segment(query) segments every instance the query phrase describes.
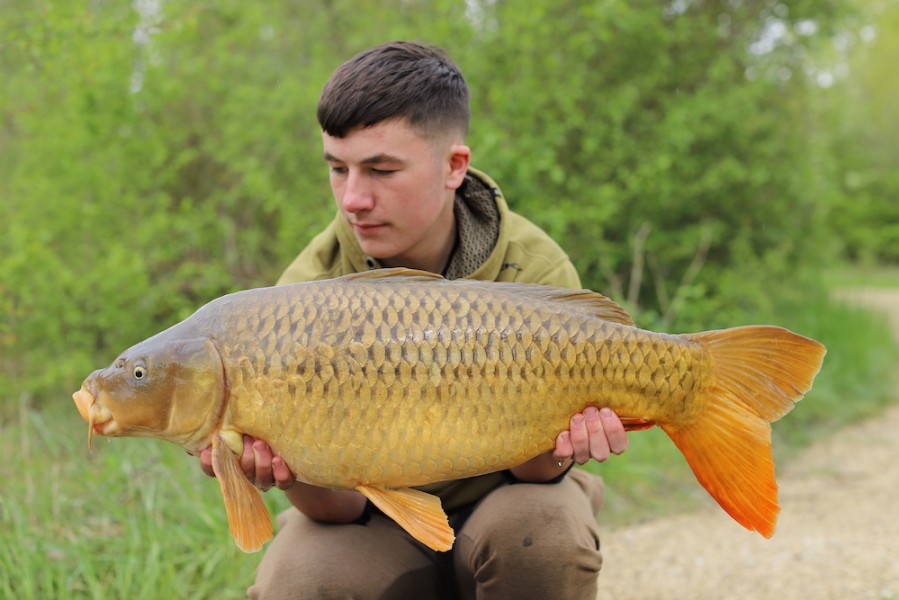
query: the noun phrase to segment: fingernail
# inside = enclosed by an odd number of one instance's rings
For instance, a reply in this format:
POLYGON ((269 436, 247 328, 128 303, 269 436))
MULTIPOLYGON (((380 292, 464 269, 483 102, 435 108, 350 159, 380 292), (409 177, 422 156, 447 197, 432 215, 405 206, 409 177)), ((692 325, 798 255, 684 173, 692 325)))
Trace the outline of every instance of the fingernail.
POLYGON ((589 407, 583 411, 588 420, 593 421, 597 421, 600 417, 600 413, 598 409, 594 407, 589 407))

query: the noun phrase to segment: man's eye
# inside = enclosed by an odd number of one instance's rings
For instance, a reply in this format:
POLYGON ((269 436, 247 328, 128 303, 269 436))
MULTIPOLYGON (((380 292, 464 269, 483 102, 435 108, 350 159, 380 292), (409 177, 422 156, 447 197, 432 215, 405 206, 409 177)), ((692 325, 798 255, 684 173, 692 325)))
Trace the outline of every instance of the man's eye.
POLYGON ((385 176, 390 175, 396 172, 396 170, 375 169, 371 170, 377 175, 381 176, 385 176))
POLYGON ((331 166, 330 169, 331 173, 336 174, 345 174, 347 171, 346 167, 331 166))

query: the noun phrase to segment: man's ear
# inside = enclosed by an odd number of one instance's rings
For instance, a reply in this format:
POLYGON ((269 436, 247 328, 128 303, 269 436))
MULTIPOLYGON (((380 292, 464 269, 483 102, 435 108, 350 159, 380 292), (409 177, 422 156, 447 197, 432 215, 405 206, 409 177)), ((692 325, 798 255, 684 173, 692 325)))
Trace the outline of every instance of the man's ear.
POLYGON ((468 169, 470 162, 471 151, 469 147, 463 144, 454 144, 449 151, 449 170, 446 181, 446 188, 454 190, 461 186, 468 169))

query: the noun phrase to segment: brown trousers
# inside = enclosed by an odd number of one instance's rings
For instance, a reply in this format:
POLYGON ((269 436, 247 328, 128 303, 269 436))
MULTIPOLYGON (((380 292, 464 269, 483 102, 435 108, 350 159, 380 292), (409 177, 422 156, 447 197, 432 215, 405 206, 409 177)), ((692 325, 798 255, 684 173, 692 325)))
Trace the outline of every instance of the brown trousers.
POLYGON ((603 500, 603 484, 600 478, 575 468, 558 484, 517 484, 501 486, 479 501, 461 529, 456 528, 455 547, 448 553, 437 553, 420 544, 387 517, 377 512, 363 525, 331 525, 314 522, 294 508, 279 515, 279 531, 260 562, 255 584, 247 590, 251 599, 347 598, 384 600, 546 598, 595 600, 602 558, 595 516, 603 500))

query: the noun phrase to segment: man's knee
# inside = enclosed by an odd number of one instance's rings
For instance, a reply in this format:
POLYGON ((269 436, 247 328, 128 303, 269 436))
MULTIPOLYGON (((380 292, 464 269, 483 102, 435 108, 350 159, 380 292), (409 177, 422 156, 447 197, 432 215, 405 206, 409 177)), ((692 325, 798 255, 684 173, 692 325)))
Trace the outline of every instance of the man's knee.
MULTIPOLYGON (((532 487, 543 487, 524 484, 509 487, 524 494, 503 494, 501 490, 494 492, 497 496, 488 508, 490 512, 476 524, 476 537, 489 545, 491 552, 500 552, 524 561, 533 560, 538 562, 547 559, 566 560, 583 553, 599 555, 600 545, 597 525, 592 511, 583 506, 573 506, 569 499, 537 497, 528 494, 523 486, 532 487)), ((462 533, 475 533, 466 526, 462 533)))
POLYGON ((506 588, 513 583, 518 591, 564 593, 564 597, 577 598, 595 596, 596 581, 602 564, 598 532, 591 500, 576 481, 566 480, 559 484, 544 485, 518 484, 497 489, 481 502, 459 534, 455 548, 457 571, 471 580, 459 582, 465 588, 490 586, 506 588))

